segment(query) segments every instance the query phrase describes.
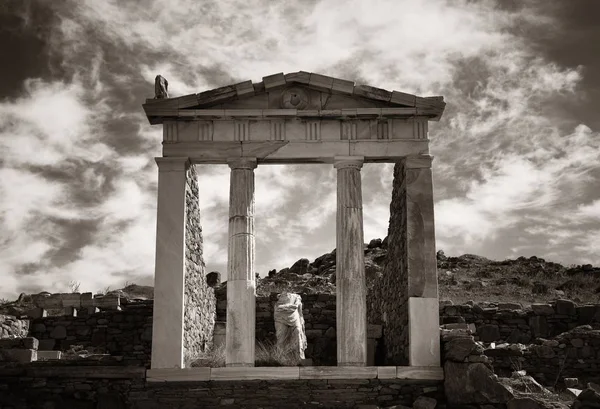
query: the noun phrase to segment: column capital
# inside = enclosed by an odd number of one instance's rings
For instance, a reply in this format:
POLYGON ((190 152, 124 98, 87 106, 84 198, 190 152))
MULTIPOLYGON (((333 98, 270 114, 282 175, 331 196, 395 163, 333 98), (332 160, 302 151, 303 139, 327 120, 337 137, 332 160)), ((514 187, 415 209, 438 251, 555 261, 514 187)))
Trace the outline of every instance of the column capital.
POLYGON ((234 169, 249 169, 251 170, 257 168, 257 159, 249 157, 240 157, 234 158, 227 159, 227 163, 229 167, 233 170, 234 169))
POLYGON ((431 168, 432 164, 433 156, 429 155, 421 155, 417 156, 407 156, 405 161, 405 165, 407 169, 426 168, 431 168))
POLYGON ((364 161, 364 156, 335 156, 334 159, 334 168, 339 169, 350 168, 361 169, 363 165, 364 161))
POLYGON ((155 157, 155 161, 160 171, 185 171, 190 167, 191 163, 188 157, 155 157))

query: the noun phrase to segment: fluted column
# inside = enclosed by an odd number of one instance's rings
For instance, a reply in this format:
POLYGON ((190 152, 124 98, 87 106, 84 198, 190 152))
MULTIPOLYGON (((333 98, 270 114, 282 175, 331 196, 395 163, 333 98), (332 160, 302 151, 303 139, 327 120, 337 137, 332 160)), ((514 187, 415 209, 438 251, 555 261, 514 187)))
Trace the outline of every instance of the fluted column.
POLYGON ((155 159, 159 169, 155 266, 153 324, 151 364, 152 368, 183 368, 184 300, 184 290, 185 268, 184 256, 185 248, 185 199, 186 173, 190 165, 188 158, 184 157, 159 157, 155 159))
POLYGON ((228 276, 227 283, 227 311, 226 334, 226 366, 230 367, 243 366, 254 366, 255 354, 255 272, 254 268, 255 252, 254 223, 254 170, 257 165, 256 158, 240 158, 228 161, 231 170, 230 185, 229 214, 228 276))
POLYGON ((337 324, 337 366, 366 366, 367 358, 367 333, 366 290, 364 252, 361 177, 360 171, 364 161, 364 157, 335 157, 334 166, 337 170, 337 195, 336 268, 336 288, 337 300, 336 304, 337 324))

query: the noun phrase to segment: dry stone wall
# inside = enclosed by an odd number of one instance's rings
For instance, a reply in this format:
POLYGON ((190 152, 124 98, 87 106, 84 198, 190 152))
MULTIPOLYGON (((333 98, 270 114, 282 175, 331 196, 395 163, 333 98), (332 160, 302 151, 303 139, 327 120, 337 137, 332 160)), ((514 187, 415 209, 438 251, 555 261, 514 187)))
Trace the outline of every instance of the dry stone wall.
POLYGON ((406 166, 404 160, 395 164, 389 225, 387 241, 388 254, 381 278, 376 283, 368 298, 368 322, 373 323, 382 323, 385 329, 383 336, 383 343, 385 351, 385 365, 408 365, 408 274, 407 247, 407 214, 406 191, 406 166))
POLYGON ((190 166, 186 178, 185 203, 186 207, 185 228, 185 280, 184 337, 184 360, 189 361, 212 346, 216 309, 216 301, 213 289, 209 287, 205 278, 205 265, 203 257, 203 240, 200 220, 199 197, 197 173, 194 166, 190 166))
POLYGON ((29 335, 39 339, 39 350, 55 350, 66 351, 73 345, 80 345, 98 352, 123 357, 123 363, 127 365, 142 366, 149 366, 151 353, 152 325, 152 300, 124 305, 121 311, 103 311, 87 315, 84 309, 79 316, 60 316, 31 319, 29 335))
POLYGON ((587 325, 575 328, 549 340, 545 339, 536 339, 535 343, 527 345, 501 344, 484 351, 485 355, 489 357, 494 369, 495 373, 501 376, 509 376, 514 370, 524 370, 542 384, 548 386, 558 385, 564 387, 564 378, 577 378, 579 382, 579 388, 583 388, 588 382, 600 383, 600 329, 593 330, 591 326, 587 325))
POLYGON ((302 380, 282 380, 262 381, 258 380, 164 383, 146 383, 143 368, 98 365, 77 366, 42 365, 36 363, 26 366, 0 367, 0 409, 56 409, 60 408, 79 409, 154 409, 215 408, 219 407, 256 409, 303 408, 363 408, 399 405, 418 407, 414 402, 420 397, 428 397, 443 402, 444 398, 443 382, 439 381, 406 381, 398 379, 376 379, 328 380, 324 379, 302 380))
POLYGON ((519 303, 470 303, 462 305, 446 305, 442 302, 440 309, 440 324, 460 323, 475 324, 476 328, 475 338, 484 342, 528 343, 537 338, 553 337, 581 325, 600 325, 600 305, 585 305, 579 306, 570 300, 558 300, 545 304, 533 304, 525 308, 519 303))

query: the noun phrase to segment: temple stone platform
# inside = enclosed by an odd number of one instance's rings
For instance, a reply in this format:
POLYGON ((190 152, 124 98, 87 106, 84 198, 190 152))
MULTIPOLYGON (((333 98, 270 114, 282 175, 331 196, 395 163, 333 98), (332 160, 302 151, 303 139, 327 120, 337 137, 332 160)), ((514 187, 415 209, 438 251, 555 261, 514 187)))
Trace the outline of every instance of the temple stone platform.
POLYGON ((146 382, 176 382, 209 381, 261 380, 335 379, 339 380, 362 379, 397 379, 411 381, 440 381, 444 379, 443 367, 387 366, 350 367, 338 366, 327 366, 325 367, 226 367, 214 368, 206 367, 150 369, 146 371, 146 382))

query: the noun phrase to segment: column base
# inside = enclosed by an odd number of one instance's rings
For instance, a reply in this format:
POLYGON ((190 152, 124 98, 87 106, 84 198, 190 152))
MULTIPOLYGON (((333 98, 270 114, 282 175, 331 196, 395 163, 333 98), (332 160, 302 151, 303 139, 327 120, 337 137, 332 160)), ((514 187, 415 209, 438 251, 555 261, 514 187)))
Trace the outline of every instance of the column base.
POLYGON ((368 365, 364 362, 341 362, 336 365, 339 367, 365 367, 368 365))
POLYGON ((225 367, 253 367, 256 365, 244 363, 229 363, 225 365, 227 366, 225 367))
POLYGON ((409 323, 409 365, 412 367, 440 367, 440 346, 439 323, 439 302, 438 298, 430 298, 410 297, 408 301, 409 323))

